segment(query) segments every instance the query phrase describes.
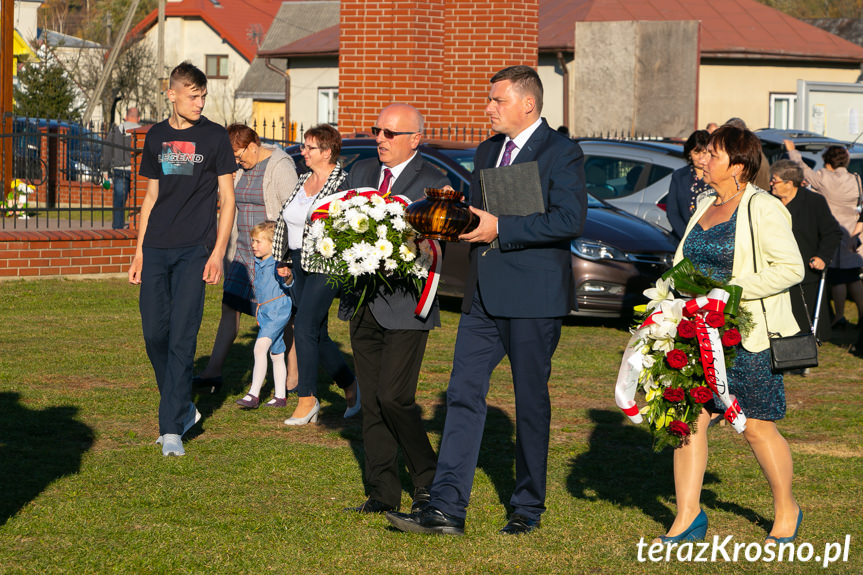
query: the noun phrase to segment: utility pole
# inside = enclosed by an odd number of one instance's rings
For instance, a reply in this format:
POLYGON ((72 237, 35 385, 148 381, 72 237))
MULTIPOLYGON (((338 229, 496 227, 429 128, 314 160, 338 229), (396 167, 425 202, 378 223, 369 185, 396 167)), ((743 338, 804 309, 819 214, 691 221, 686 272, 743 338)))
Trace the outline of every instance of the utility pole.
POLYGON ((0 0, 0 27, 2 31, 0 43, 0 81, 0 121, 2 121, 2 133, 8 137, 0 138, 2 151, 2 176, 0 180, 3 186, 1 194, 5 196, 11 189, 13 148, 12 143, 13 85, 13 57, 14 15, 14 0, 0 0))
POLYGON ((131 23, 140 0, 132 0, 120 30, 110 51, 108 59, 105 68, 97 86, 90 98, 82 119, 82 125, 86 126, 89 122, 91 118, 97 102, 99 101, 110 76, 128 32, 131 26, 131 23))
POLYGON ((165 76, 165 20, 166 0, 159 0, 158 11, 157 50, 157 61, 160 93, 157 99, 157 115, 156 120, 161 121, 164 117, 165 93, 168 87, 165 76))

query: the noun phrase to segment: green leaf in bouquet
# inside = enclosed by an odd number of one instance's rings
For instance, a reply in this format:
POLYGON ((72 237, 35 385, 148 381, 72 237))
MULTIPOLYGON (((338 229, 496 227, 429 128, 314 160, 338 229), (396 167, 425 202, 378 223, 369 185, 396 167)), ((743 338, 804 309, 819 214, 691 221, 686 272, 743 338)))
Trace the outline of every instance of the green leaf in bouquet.
POLYGON ((697 271, 691 261, 687 258, 683 258, 679 263, 662 275, 663 280, 672 279, 675 290, 681 293, 700 295, 707 293, 710 289, 700 284, 698 279, 701 275, 697 271))
POLYGON ((725 308, 725 313, 734 316, 738 315, 739 306, 742 294, 742 287, 730 284, 723 287, 729 294, 729 298, 725 308))

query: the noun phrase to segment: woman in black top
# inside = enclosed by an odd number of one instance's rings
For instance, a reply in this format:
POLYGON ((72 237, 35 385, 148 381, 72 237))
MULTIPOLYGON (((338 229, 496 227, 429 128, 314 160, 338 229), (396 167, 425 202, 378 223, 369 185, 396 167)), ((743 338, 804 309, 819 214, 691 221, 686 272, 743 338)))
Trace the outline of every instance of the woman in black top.
MULTIPOLYGON (((805 188, 800 187, 803 180, 803 170, 792 160, 780 160, 771 165, 771 192, 782 201, 792 218, 792 230, 806 266, 805 276, 799 287, 803 289, 803 300, 796 292, 798 288, 792 288, 791 300, 794 314, 803 331, 809 330, 818 296, 818 288, 822 273, 829 264, 842 238, 842 233, 838 223, 833 216, 824 197, 805 188), (805 298, 806 306, 802 305, 805 298)), ((817 336, 824 341, 830 337, 830 328, 828 298, 822 295, 820 317, 817 336)))

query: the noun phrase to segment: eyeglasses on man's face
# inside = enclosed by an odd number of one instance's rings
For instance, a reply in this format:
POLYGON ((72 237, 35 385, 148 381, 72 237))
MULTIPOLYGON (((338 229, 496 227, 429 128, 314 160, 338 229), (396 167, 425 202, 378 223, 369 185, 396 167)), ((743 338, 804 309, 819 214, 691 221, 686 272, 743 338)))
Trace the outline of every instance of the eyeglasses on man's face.
POLYGON ((375 126, 371 128, 372 135, 376 137, 382 132, 383 132, 385 139, 392 139, 397 136, 404 135, 410 135, 415 134, 420 132, 412 131, 394 131, 387 129, 383 129, 379 127, 375 126))
POLYGON ((234 156, 237 163, 241 162, 242 159, 248 147, 249 146, 245 146, 239 154, 235 153, 234 156))

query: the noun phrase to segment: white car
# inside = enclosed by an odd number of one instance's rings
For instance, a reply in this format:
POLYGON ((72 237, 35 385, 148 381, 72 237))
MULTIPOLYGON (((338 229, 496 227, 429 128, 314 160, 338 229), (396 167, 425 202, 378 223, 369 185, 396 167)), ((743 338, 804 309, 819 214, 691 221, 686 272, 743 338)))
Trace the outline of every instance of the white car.
POLYGON ((665 199, 669 190, 671 175, 675 170, 686 165, 682 155, 682 144, 652 141, 633 141, 590 139, 577 139, 585 154, 585 173, 587 190, 590 194, 665 230, 672 230, 665 209, 665 199))

